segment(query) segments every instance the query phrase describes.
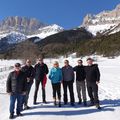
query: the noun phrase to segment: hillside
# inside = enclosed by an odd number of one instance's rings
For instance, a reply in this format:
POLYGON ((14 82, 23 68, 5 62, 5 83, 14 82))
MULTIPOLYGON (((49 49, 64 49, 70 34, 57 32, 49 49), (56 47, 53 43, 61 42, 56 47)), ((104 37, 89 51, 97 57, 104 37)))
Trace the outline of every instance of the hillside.
MULTIPOLYGON (((98 36, 94 37, 88 32, 83 29, 79 29, 77 30, 71 30, 62 32, 48 37, 40 41, 38 37, 29 38, 27 41, 23 42, 20 42, 22 43, 11 47, 14 49, 11 49, 7 52, 4 53, 0 55, 2 59, 3 58, 17 58, 18 56, 18 54, 23 58, 22 56, 25 56, 25 59, 31 50, 31 55, 33 52, 36 57, 39 55, 40 57, 41 55, 47 57, 57 57, 61 55, 65 55, 66 56, 70 54, 71 53, 76 52, 78 56, 83 56, 95 54, 111 57, 117 56, 120 55, 120 32, 106 36, 98 36), (26 52, 26 56, 22 54, 26 52), (40 42, 34 42, 38 40, 40 42), (29 48, 29 52, 27 49, 25 48, 29 48), (36 49, 33 49, 33 45, 34 47, 36 49), (20 49, 20 50, 18 49, 19 47, 20 49), (19 52, 20 51, 22 52, 19 52)), ((3 42, 1 46, 1 50, 3 45, 7 46, 8 45, 3 42)))

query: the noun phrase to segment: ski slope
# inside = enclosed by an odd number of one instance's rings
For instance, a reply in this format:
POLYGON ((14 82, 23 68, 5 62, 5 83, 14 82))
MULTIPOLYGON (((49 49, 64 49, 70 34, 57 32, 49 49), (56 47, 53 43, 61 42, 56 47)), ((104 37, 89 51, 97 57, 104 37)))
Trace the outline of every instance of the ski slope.
MULTIPOLYGON (((32 87, 29 100, 29 106, 31 106, 31 108, 30 110, 26 110, 22 112, 24 116, 20 117, 17 117, 16 120, 63 120, 120 120, 120 114, 119 116, 120 110, 120 78, 119 74, 120 70, 120 57, 118 57, 114 59, 103 58, 99 56, 97 58, 97 62, 99 65, 100 70, 101 74, 101 81, 99 85, 99 95, 100 101, 102 108, 102 110, 97 110, 94 106, 92 107, 85 107, 82 105, 77 105, 77 101, 78 101, 76 92, 75 83, 74 84, 74 88, 76 105, 73 107, 72 107, 69 105, 63 106, 60 108, 56 106, 53 105, 52 94, 52 89, 51 85, 50 80, 47 81, 46 90, 46 95, 48 103, 49 104, 42 104, 41 101, 41 87, 39 90, 38 98, 38 102, 40 102, 41 103, 37 105, 33 105, 33 100, 34 88, 34 84, 32 87)), ((5 83, 7 75, 10 71, 7 71, 3 73, 2 74, 5 74, 4 83, 2 84, 0 84, 0 88, 3 88, 0 95, 0 111, 1 119, 4 120, 8 120, 9 114, 9 95, 5 94, 5 83)), ((77 59, 77 58, 71 59, 73 58, 67 58, 70 60, 70 64, 73 66, 75 66, 77 59)), ((44 60, 48 65, 50 69, 54 60, 55 59, 44 60)), ((63 65, 63 59, 65 58, 61 58, 59 59, 60 65, 61 68, 63 65)), ((85 65, 86 63, 86 58, 83 58, 84 62, 85 65)), ((62 90, 62 96, 63 94, 63 88, 62 90)), ((13 60, 11 64, 15 63, 13 62, 13 60)), ((88 97, 88 101, 89 103, 89 99, 88 97)), ((1 61, 0 64, 2 64, 1 61)), ((1 78, 0 80, 1 82, 1 78)))

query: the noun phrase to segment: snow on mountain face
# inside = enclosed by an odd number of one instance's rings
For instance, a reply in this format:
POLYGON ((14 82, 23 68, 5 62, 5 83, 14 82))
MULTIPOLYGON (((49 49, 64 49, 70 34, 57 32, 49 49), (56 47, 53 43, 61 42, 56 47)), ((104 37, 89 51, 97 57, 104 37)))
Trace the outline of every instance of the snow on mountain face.
POLYGON ((50 25, 39 29, 36 33, 37 34, 34 34, 26 37, 29 37, 27 38, 34 37, 40 37, 38 38, 42 39, 48 36, 55 34, 64 30, 63 28, 55 24, 51 25, 50 25))
POLYGON ((117 5, 117 6, 114 10, 110 11, 104 11, 96 15, 93 15, 89 14, 84 18, 83 23, 81 26, 84 27, 90 32, 94 35, 96 35, 98 33, 102 33, 106 34, 104 33, 110 34, 120 31, 120 5, 117 5))
POLYGON ((23 34, 15 32, 13 32, 9 33, 6 37, 8 40, 9 45, 10 44, 14 44, 19 43, 27 39, 27 37, 23 34))
POLYGON ((63 28, 55 24, 51 25, 48 25, 38 21, 38 20, 34 18, 30 18, 22 17, 14 16, 16 17, 9 17, 2 21, 0 21, 0 39, 4 38, 4 37, 8 38, 8 43, 10 44, 19 43, 28 38, 33 37, 37 37, 41 38, 35 41, 35 42, 39 41, 39 40, 51 35, 52 35, 59 32, 63 31, 63 28))

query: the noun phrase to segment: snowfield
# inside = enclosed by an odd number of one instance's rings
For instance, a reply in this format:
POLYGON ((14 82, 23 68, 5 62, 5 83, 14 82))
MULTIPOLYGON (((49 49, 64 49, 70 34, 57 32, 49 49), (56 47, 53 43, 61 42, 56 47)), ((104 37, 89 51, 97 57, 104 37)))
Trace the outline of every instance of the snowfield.
MULTIPOLYGON (((49 79, 46 86, 46 95, 48 103, 49 104, 42 104, 41 101, 41 89, 40 87, 38 98, 38 102, 40 102, 41 103, 37 105, 33 105, 33 104, 34 84, 31 90, 29 101, 29 105, 31 106, 31 110, 26 110, 22 112, 24 116, 22 117, 18 117, 15 119, 20 120, 57 120, 106 120, 120 120, 120 73, 119 75, 120 69, 120 57, 118 57, 114 59, 102 58, 104 57, 97 56, 96 59, 97 59, 97 63, 99 66, 101 74, 101 81, 99 85, 99 95, 100 101, 102 108, 102 110, 98 110, 94 107, 85 107, 82 105, 77 105, 77 100, 78 102, 76 91, 76 87, 74 82, 74 86, 76 105, 72 108, 70 105, 59 107, 53 105, 52 94, 52 89, 51 84, 49 79)), ((5 72, 0 72, 0 111, 1 119, 4 120, 8 120, 9 114, 9 97, 10 96, 5 93, 5 85, 7 76, 10 71, 3 71, 5 72), (5 76, 2 79, 1 76, 5 76)), ((8 60, 9 64, 4 61, 0 61, 0 66, 6 65, 6 66, 10 65, 14 65, 15 61, 11 60, 13 61, 9 61, 8 60)), ((77 62, 77 58, 71 58, 71 57, 67 59, 69 59, 72 66, 75 66, 77 62)), ((48 65, 50 69, 52 66, 52 62, 56 59, 47 59, 45 61, 48 65)), ((60 67, 62 67, 64 58, 60 58, 59 60, 60 64, 60 67)), ((86 64, 86 58, 83 58, 84 64, 86 64)), ((63 94, 63 88, 62 90, 62 96, 63 94)), ((89 99, 88 97, 88 101, 89 103, 89 99)))

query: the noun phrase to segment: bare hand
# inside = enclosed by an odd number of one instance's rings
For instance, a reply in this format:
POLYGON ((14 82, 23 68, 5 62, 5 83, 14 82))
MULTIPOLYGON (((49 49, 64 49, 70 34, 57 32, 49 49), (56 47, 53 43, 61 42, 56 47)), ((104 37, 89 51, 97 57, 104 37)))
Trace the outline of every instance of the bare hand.
POLYGON ((6 94, 11 95, 12 95, 12 92, 10 92, 6 94))
POLYGON ((30 82, 30 78, 27 78, 27 82, 30 82))
POLYGON ((96 81, 97 86, 100 82, 98 81, 96 81))
POLYGON ((23 92, 22 95, 26 95, 26 92, 23 92))

